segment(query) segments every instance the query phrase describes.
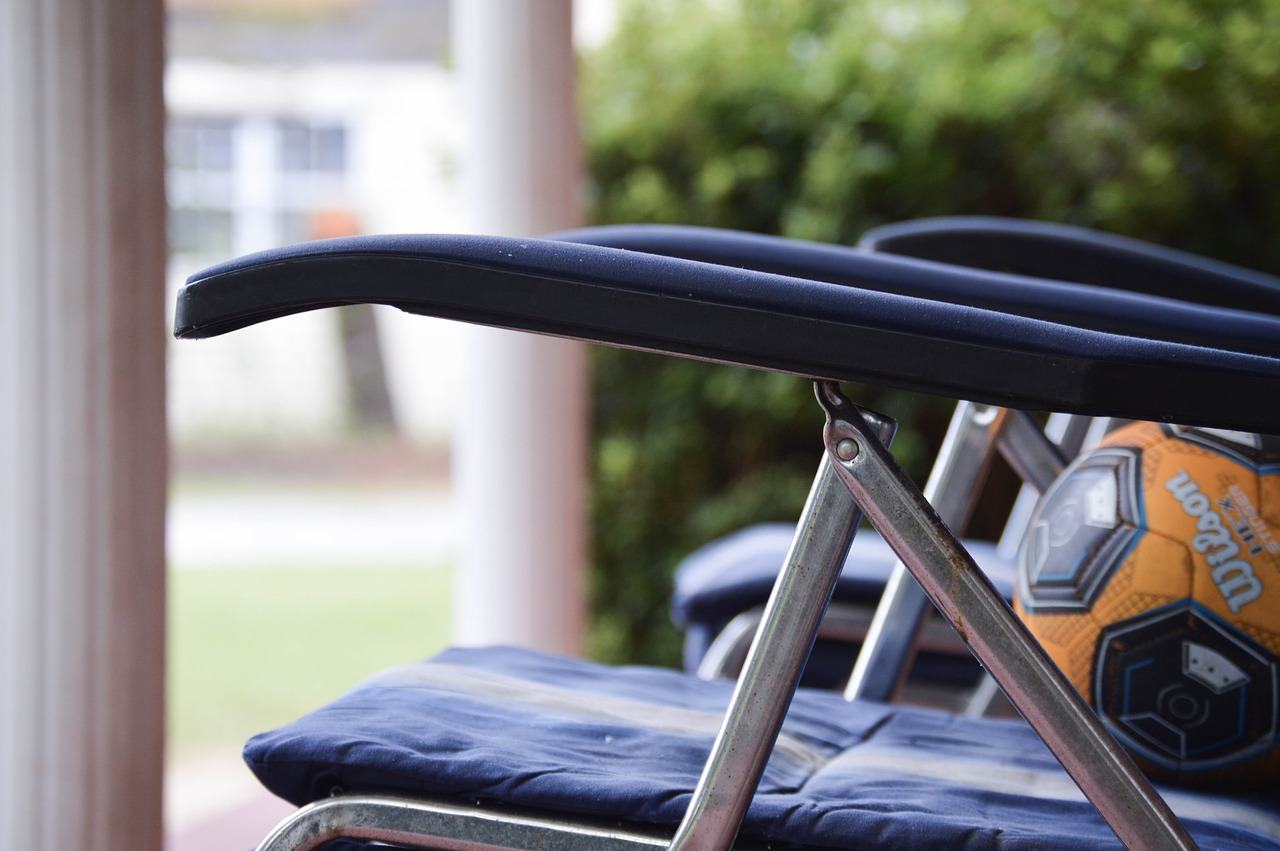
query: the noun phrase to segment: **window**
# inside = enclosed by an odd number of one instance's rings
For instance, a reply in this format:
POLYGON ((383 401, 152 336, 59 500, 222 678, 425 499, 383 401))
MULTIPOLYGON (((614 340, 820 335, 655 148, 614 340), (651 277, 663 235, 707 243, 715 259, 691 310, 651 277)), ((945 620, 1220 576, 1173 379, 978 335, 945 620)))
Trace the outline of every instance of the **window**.
POLYGON ((169 169, 199 172, 230 172, 233 164, 233 123, 231 119, 221 118, 175 118, 170 121, 166 137, 166 150, 169 169))
POLYGON ((254 115, 234 117, 189 115, 171 117, 167 132, 169 234, 172 253, 200 263, 270 247, 314 238, 314 217, 320 210, 344 208, 347 202, 348 152, 346 127, 336 121, 254 115))
POLYGON ((343 126, 312 124, 296 120, 282 120, 279 125, 279 165, 283 172, 317 172, 338 173, 344 171, 346 166, 346 134, 343 126))

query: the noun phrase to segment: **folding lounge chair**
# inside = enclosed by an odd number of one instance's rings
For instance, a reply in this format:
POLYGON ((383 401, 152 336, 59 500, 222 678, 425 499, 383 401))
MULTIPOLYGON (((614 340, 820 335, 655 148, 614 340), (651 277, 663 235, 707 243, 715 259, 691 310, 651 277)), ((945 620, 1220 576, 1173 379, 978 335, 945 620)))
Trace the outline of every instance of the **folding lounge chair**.
MULTIPOLYGON (((315 714, 250 741, 245 756, 269 788, 303 806, 261 848, 312 848, 341 837, 425 848, 1070 848, 1123 843, 1142 848, 1280 848, 1280 807, 1269 794, 1157 793, 1069 686, 886 450, 894 423, 847 402, 836 381, 877 382, 1014 410, 1049 410, 1280 433, 1280 281, 1204 263, 1205 303, 742 235, 661 229, 647 254, 637 231, 625 237, 633 250, 569 242, 466 236, 356 237, 265 252, 194 275, 179 296, 176 329, 179 337, 206 337, 298 311, 354 302, 385 303, 416 313, 780 371, 813 378, 827 420, 817 478, 737 687, 662 670, 606 667, 507 648, 449 651, 429 662, 381 673, 315 714), (863 511, 1028 721, 976 719, 805 690, 794 686, 863 511), (832 275, 785 276, 769 269, 793 255, 832 265, 832 275), (736 258, 680 258, 682 239, 700 252, 722 240, 738 244, 736 258)), ((575 239, 608 242, 608 233, 578 233, 575 239)))

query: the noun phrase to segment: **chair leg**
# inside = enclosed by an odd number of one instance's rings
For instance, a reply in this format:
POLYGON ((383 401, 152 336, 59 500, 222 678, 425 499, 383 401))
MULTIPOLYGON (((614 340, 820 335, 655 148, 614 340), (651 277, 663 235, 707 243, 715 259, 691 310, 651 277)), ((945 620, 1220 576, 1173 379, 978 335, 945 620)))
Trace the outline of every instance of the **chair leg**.
MULTIPOLYGON (((793 541, 765 608, 762 621, 750 648, 724 720, 684 818, 671 845, 672 851, 713 851, 730 847, 753 797, 781 726, 862 514, 828 458, 823 457, 793 541)), ((868 414, 878 441, 886 445, 891 439, 897 423, 876 414, 868 414)))

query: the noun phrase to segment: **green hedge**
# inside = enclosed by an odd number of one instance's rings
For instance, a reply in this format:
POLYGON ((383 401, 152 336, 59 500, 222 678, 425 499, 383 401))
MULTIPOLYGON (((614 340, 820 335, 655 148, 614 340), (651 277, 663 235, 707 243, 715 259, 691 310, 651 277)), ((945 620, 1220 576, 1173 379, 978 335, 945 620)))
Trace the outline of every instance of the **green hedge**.
MULTIPOLYGON (((1001 0, 869 0, 857 3, 786 0, 649 1, 628 6, 615 39, 584 58, 583 99, 595 222, 664 222, 718 226, 848 244, 878 224, 933 215, 980 214, 1036 218, 1104 229, 1271 271, 1280 271, 1280 10, 1280 2, 1057 0, 1040 4, 1001 0)), ((607 659, 675 662, 677 640, 664 611, 671 567, 690 548, 749 521, 795 517, 817 461, 820 417, 805 381, 632 353, 601 351, 595 355, 594 618, 593 654, 607 659)), ((922 473, 948 406, 895 392, 861 397, 903 418, 899 452, 914 474, 922 473)))

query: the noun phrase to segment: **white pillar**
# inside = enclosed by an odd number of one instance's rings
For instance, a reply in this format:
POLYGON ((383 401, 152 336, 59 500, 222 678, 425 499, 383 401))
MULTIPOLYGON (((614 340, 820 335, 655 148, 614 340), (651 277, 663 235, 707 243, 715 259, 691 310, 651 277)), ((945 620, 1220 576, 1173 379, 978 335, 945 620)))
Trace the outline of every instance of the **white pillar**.
MULTIPOLYGON (((459 644, 514 643, 570 654, 581 653, 585 621, 587 382, 583 345, 504 331, 472 328, 462 369, 464 398, 455 438, 455 484, 461 516, 459 555, 455 572, 455 639, 459 644)), ((454 40, 462 82, 462 106, 469 125, 462 154, 462 181, 466 230, 513 236, 531 236, 581 224, 581 157, 576 114, 571 0, 461 0, 453 4, 454 40)))
POLYGON ((159 849, 161 841, 164 627, 163 525, 165 481, 164 381, 163 8, 160 0, 6 0, 0 4, 0 849, 159 849))

